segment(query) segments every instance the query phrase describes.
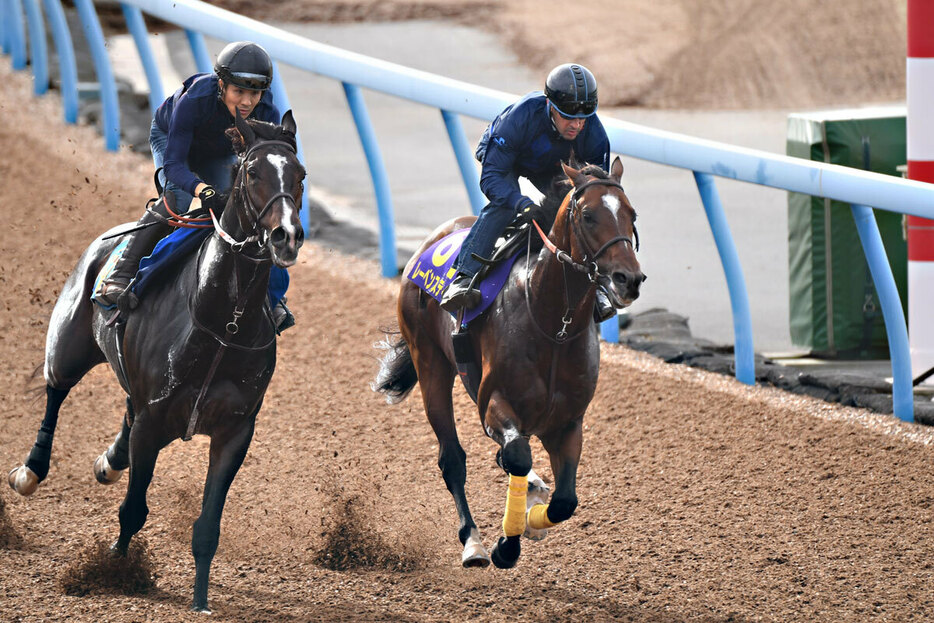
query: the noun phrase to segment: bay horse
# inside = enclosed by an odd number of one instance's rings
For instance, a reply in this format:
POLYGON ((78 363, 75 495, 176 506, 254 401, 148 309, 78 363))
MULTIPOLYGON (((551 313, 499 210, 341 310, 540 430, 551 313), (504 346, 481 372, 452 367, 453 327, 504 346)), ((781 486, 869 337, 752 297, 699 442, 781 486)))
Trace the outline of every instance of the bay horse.
MULTIPOLYGON (((543 248, 536 257, 515 262, 504 287, 488 310, 470 323, 470 341, 483 373, 475 399, 485 433, 498 444, 497 463, 509 476, 503 533, 490 554, 484 547, 465 497, 466 455, 459 442, 454 419, 452 391, 457 369, 452 334, 458 324, 434 299, 409 280, 403 280, 396 309, 402 339, 383 344, 388 349, 373 387, 393 403, 403 400, 418 382, 427 417, 439 442, 439 466, 459 516, 463 567, 514 567, 520 555, 520 534, 535 539, 544 538, 547 529, 571 517, 577 507, 576 476, 582 445, 582 419, 595 391, 599 365, 599 338, 593 315, 596 283, 604 285, 615 308, 623 308, 637 298, 644 276, 635 255, 635 212, 620 183, 624 167, 617 156, 609 174, 592 165, 580 170, 561 163, 572 188, 564 195, 543 248), (529 438, 536 435, 548 453, 556 484, 549 503, 546 484, 534 473, 529 438)), ((409 262, 404 274, 408 275, 423 252, 447 234, 471 225, 475 217, 463 217, 447 222, 434 231, 409 262)))
POLYGON ((44 368, 47 400, 45 414, 34 445, 25 464, 9 472, 9 483, 20 495, 31 495, 48 474, 52 444, 60 407, 71 389, 95 366, 108 361, 126 394, 126 413, 115 441, 94 463, 95 477, 104 484, 114 483, 129 466, 127 493, 119 509, 120 532, 111 550, 117 555, 126 555, 131 538, 143 527, 148 511, 146 497, 159 451, 176 439, 199 434, 210 435, 210 458, 200 515, 193 525, 192 548, 196 568, 192 609, 209 613, 207 598, 210 566, 218 545, 221 515, 229 488, 242 463, 253 436, 255 421, 276 364, 276 334, 266 294, 271 266, 293 266, 305 235, 298 217, 305 171, 296 154, 295 123, 290 110, 279 125, 237 118, 228 133, 239 158, 231 195, 219 219, 212 215, 214 232, 203 241, 199 249, 151 286, 134 311, 121 322, 111 322, 113 315, 91 301, 95 278, 121 238, 102 235, 86 249, 65 284, 53 310, 48 329, 44 368))

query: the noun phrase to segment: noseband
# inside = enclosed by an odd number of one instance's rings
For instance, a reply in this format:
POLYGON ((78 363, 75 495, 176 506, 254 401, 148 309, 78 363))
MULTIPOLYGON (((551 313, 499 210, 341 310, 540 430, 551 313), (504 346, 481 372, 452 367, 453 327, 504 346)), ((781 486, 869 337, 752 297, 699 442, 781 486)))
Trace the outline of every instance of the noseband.
MULTIPOLYGON (((259 222, 277 200, 284 198, 288 199, 295 208, 295 199, 290 193, 283 191, 275 194, 267 200, 262 210, 257 210, 251 196, 245 187, 246 174, 240 177, 239 191, 252 219, 251 235, 241 241, 236 240, 223 230, 213 212, 211 214, 215 229, 221 238, 227 242, 235 252, 240 252, 249 243, 256 242, 258 247, 263 248, 266 243, 266 231, 261 237, 257 230, 259 222)), ((289 142, 278 140, 266 140, 254 144, 239 161, 239 168, 243 166, 255 151, 260 148, 274 145, 285 146, 291 153, 296 154, 294 147, 289 142)))

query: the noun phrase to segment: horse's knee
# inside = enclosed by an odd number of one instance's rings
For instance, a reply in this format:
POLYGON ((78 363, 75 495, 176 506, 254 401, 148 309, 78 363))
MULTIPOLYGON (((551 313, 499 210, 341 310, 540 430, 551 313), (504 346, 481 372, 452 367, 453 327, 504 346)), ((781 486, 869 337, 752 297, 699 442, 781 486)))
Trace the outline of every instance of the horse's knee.
POLYGON ((559 523, 565 521, 571 517, 575 511, 578 505, 577 495, 564 498, 561 497, 557 498, 553 497, 548 506, 547 516, 550 521, 554 523, 559 523))
POLYGON ((501 455, 502 461, 502 466, 509 475, 526 476, 532 468, 532 458, 531 449, 527 438, 522 437, 518 437, 509 441, 503 446, 501 455))

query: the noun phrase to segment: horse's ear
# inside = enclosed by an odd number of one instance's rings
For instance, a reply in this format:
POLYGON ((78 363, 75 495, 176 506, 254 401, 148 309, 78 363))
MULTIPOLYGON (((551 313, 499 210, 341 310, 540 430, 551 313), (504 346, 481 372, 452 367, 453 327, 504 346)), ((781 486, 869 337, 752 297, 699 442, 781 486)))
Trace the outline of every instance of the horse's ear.
POLYGON ((618 183, 620 183, 624 168, 619 155, 614 160, 611 166, 610 174, 612 179, 618 183))
POLYGON ((568 164, 576 169, 582 169, 581 163, 577 159, 573 147, 571 147, 569 156, 568 160, 568 164))
POLYGON ((293 114, 290 108, 283 116, 280 124, 285 131, 294 134, 296 133, 296 124, 294 120, 293 114))
POLYGON ((581 173, 581 171, 570 166, 562 162, 561 165, 564 172, 571 181, 572 184, 576 187, 586 182, 585 176, 581 173))
POLYGON ((255 141, 255 133, 249 125, 240 115, 239 110, 235 110, 235 126, 243 139, 245 148, 254 143, 255 141))

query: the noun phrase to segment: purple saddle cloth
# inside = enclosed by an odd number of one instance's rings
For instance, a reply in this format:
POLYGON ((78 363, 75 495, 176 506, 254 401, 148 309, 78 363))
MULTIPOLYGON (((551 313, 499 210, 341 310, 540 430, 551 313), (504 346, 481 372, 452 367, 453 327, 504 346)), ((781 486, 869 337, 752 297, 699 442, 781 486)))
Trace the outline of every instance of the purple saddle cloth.
MULTIPOLYGON (((466 228, 455 231, 436 242, 421 254, 407 278, 439 302, 447 285, 453 278, 456 272, 453 265, 463 242, 470 230, 466 228)), ((462 323, 466 324, 484 312, 495 299, 505 282, 515 261, 520 254, 516 253, 494 267, 480 284, 482 300, 478 306, 465 311, 462 323)))

